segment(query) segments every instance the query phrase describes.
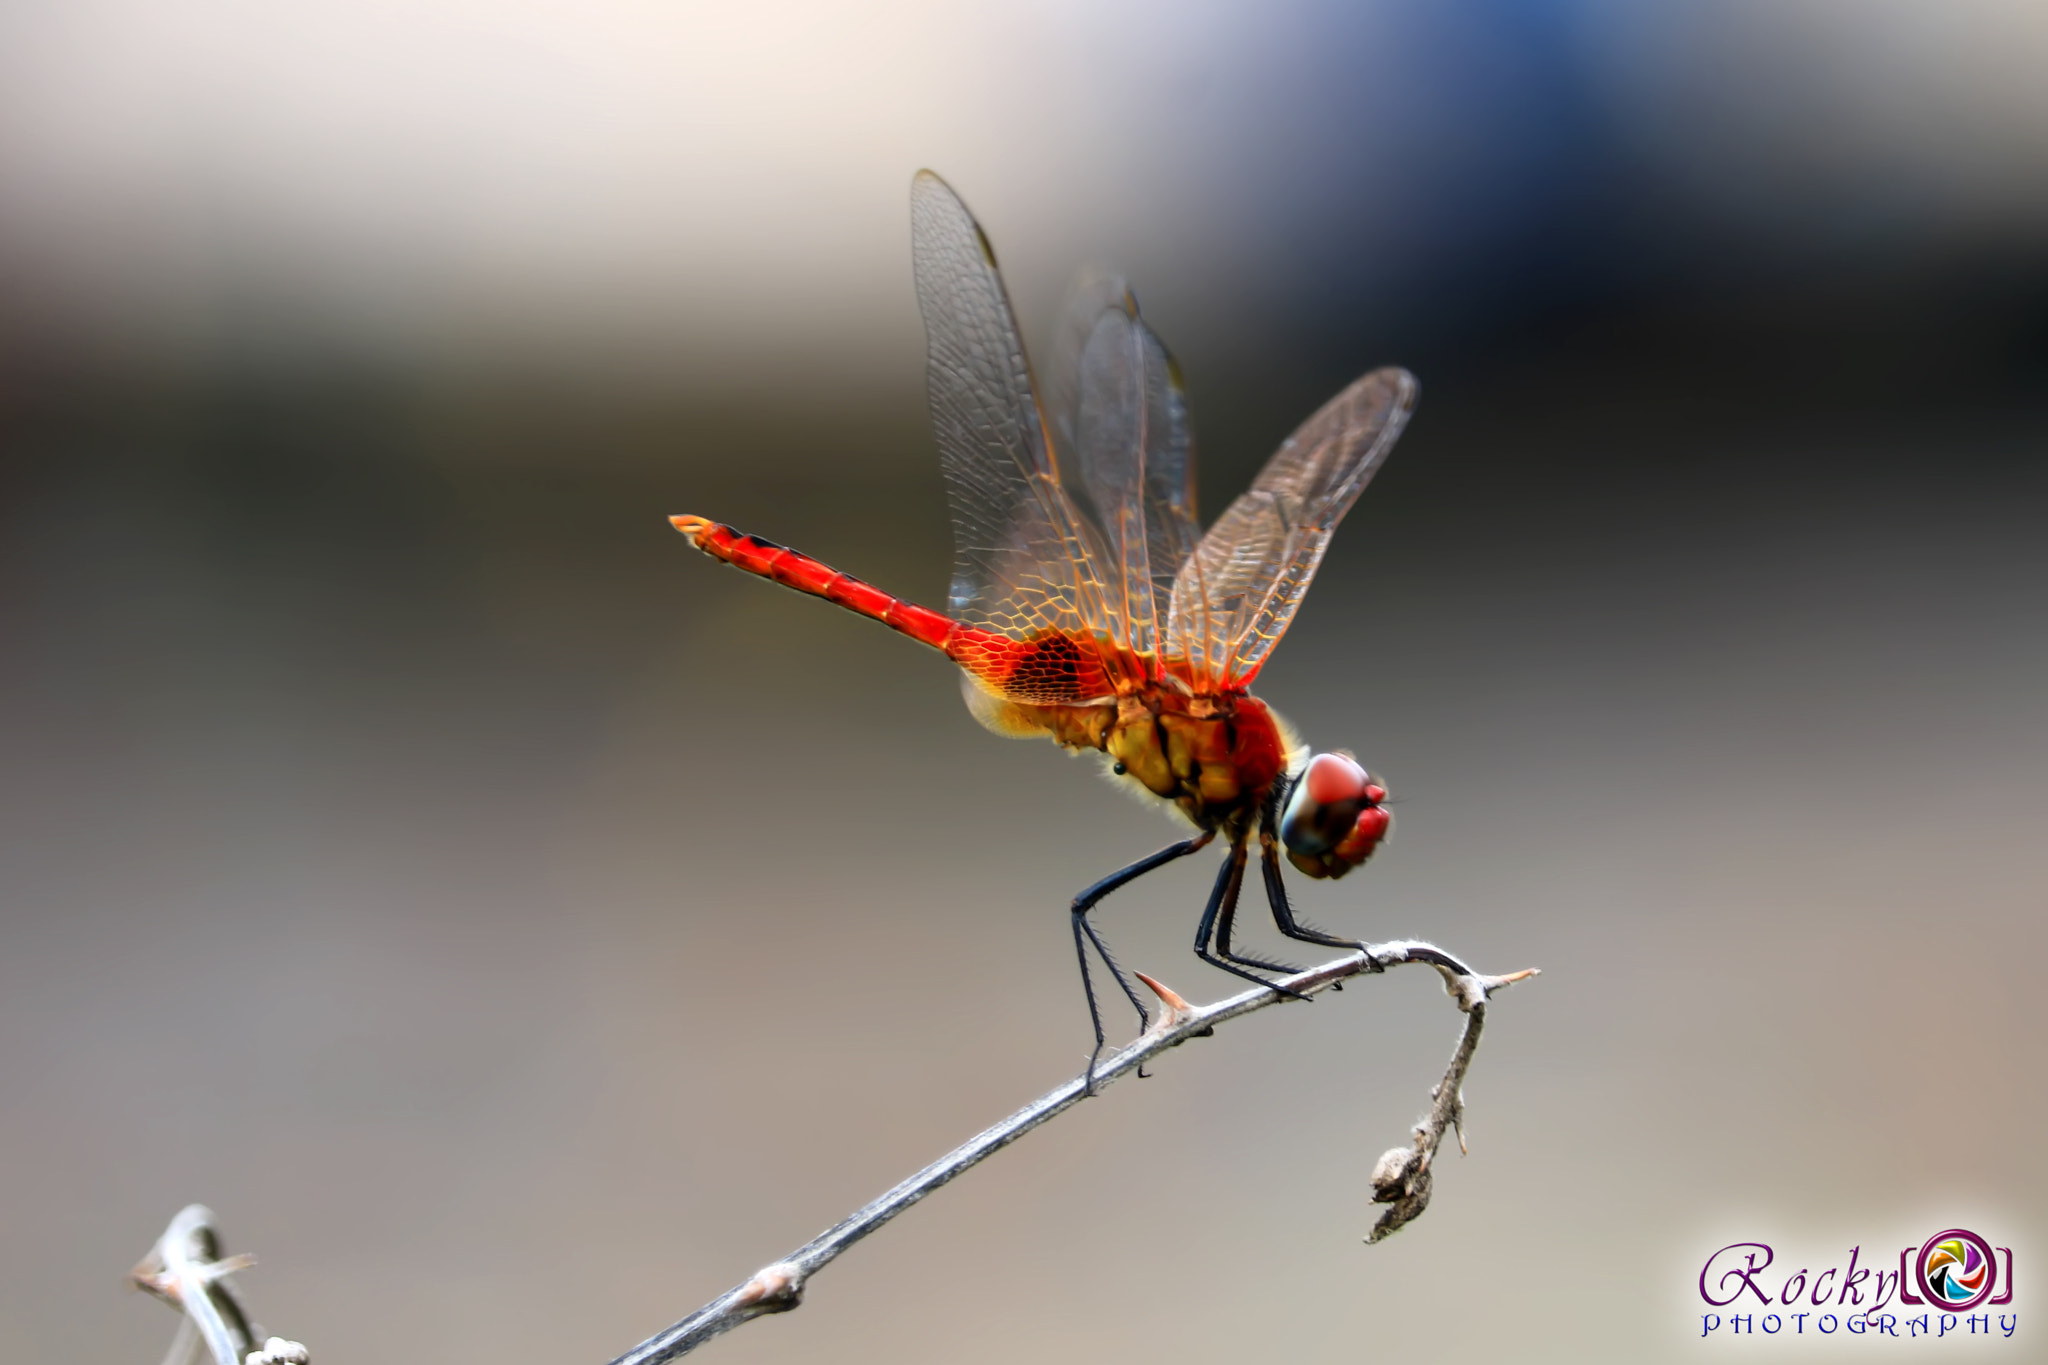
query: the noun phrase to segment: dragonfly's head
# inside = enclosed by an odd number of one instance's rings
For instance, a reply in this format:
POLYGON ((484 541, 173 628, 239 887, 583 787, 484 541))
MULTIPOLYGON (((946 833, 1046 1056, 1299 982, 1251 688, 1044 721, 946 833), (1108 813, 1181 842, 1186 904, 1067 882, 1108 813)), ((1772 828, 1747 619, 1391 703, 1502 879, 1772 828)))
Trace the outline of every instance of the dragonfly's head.
POLYGON ((1338 878, 1367 859, 1386 835, 1392 821, 1385 804, 1387 793, 1382 783, 1347 754, 1332 752, 1315 755, 1292 786, 1281 818, 1280 833, 1290 861, 1305 874, 1319 878, 1338 878))

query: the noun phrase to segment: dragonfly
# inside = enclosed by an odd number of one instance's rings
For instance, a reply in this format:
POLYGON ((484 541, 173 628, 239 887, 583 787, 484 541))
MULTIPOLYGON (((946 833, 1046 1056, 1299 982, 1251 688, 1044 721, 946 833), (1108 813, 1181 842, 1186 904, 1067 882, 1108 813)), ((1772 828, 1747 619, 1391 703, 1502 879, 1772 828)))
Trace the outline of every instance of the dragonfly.
POLYGON ((1233 945, 1234 922, 1254 837, 1274 926, 1288 939, 1348 950, 1364 945, 1308 925, 1291 909, 1279 857, 1310 878, 1339 879, 1371 857, 1392 826, 1385 784, 1346 751, 1312 752, 1250 687, 1297 612, 1340 521, 1389 454, 1416 402, 1417 381, 1401 368, 1376 369, 1341 391, 1295 431, 1205 534, 1198 521, 1192 424, 1180 369, 1120 280, 1104 277, 1069 310, 1044 387, 1033 373, 988 236, 944 179, 923 170, 912 185, 913 271, 927 338, 929 403, 956 536, 947 611, 912 604, 797 551, 697 515, 673 516, 672 525, 709 557, 876 620, 954 660, 970 712, 991 731, 1101 754, 1113 777, 1173 806, 1196 832, 1099 880, 1072 899, 1068 912, 1095 1041, 1084 1076, 1090 1090, 1106 1036, 1090 964, 1091 947, 1146 1029, 1151 1015, 1091 916, 1104 897, 1221 839, 1227 852, 1198 922, 1194 951, 1203 962, 1293 996, 1263 974, 1296 970, 1233 945))

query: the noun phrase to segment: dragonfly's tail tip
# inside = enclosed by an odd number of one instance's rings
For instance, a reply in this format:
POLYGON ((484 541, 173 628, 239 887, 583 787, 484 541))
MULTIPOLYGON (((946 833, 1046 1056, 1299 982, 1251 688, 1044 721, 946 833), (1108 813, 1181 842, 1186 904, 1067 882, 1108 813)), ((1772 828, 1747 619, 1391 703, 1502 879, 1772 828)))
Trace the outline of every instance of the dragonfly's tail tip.
POLYGON ((683 514, 670 516, 669 522, 676 530, 694 542, 712 524, 706 519, 695 515, 683 514))

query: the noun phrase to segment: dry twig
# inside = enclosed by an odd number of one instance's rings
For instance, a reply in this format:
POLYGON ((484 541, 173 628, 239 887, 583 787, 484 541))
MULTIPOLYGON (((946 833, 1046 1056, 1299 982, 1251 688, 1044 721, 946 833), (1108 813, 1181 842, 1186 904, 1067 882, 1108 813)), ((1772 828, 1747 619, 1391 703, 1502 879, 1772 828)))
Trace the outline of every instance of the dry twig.
MULTIPOLYGON (((1087 1079, 1079 1077, 1045 1095, 913 1175, 782 1260, 762 1268, 742 1284, 616 1359, 611 1365, 661 1365, 754 1318, 797 1308, 809 1278, 853 1245, 942 1186, 1086 1097, 1087 1079)), ((1374 1200, 1392 1203, 1366 1239, 1377 1242, 1420 1214, 1429 1199, 1432 1160, 1446 1128, 1462 1123, 1462 1083, 1478 1043, 1488 996, 1499 988, 1537 974, 1533 968, 1496 977, 1478 974, 1449 954, 1425 942, 1402 941, 1376 945, 1277 981, 1276 985, 1310 996, 1352 977, 1410 962, 1434 966, 1468 1020, 1427 1118, 1415 1128, 1412 1145, 1383 1154, 1373 1175, 1374 1200)), ((1190 1038, 1210 1035, 1217 1025, 1290 998, 1270 989, 1256 988, 1208 1006, 1193 1007, 1158 982, 1139 974, 1165 1005, 1160 1017, 1140 1038, 1099 1065, 1092 1079, 1097 1090, 1190 1038)))
POLYGON ((193 1365, 202 1349, 215 1365, 308 1365, 305 1346, 272 1336, 257 1348, 255 1331, 227 1281, 228 1276, 255 1263, 247 1254, 223 1258, 210 1209, 195 1203, 178 1212, 150 1252, 130 1273, 131 1282, 182 1311, 182 1321, 163 1365, 193 1365))

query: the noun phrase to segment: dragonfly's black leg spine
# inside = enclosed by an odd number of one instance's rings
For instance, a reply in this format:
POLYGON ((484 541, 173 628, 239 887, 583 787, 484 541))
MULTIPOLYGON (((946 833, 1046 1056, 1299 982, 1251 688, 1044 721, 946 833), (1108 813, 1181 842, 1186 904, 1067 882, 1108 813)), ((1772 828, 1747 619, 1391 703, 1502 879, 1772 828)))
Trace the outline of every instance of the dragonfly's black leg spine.
POLYGON ((1247 860, 1247 847, 1241 836, 1232 845, 1229 856, 1221 869, 1198 926, 1194 950, 1202 960, 1244 979, 1270 988, 1283 995, 1304 1000, 1310 997, 1274 983, 1210 951, 1209 942, 1219 920, 1233 914, 1240 893, 1247 860))
POLYGON ((1268 900, 1279 932, 1287 938, 1328 947, 1356 950, 1365 949, 1368 945, 1358 940, 1344 938, 1301 923, 1294 916, 1284 885, 1275 840, 1272 831, 1268 828, 1261 831, 1262 867, 1268 900))
POLYGON ((1232 941, 1234 926, 1234 918, 1238 903, 1238 895, 1232 895, 1219 907, 1214 939, 1215 952, 1227 962, 1272 972, 1291 973, 1301 970, 1299 967, 1233 950, 1232 941))

